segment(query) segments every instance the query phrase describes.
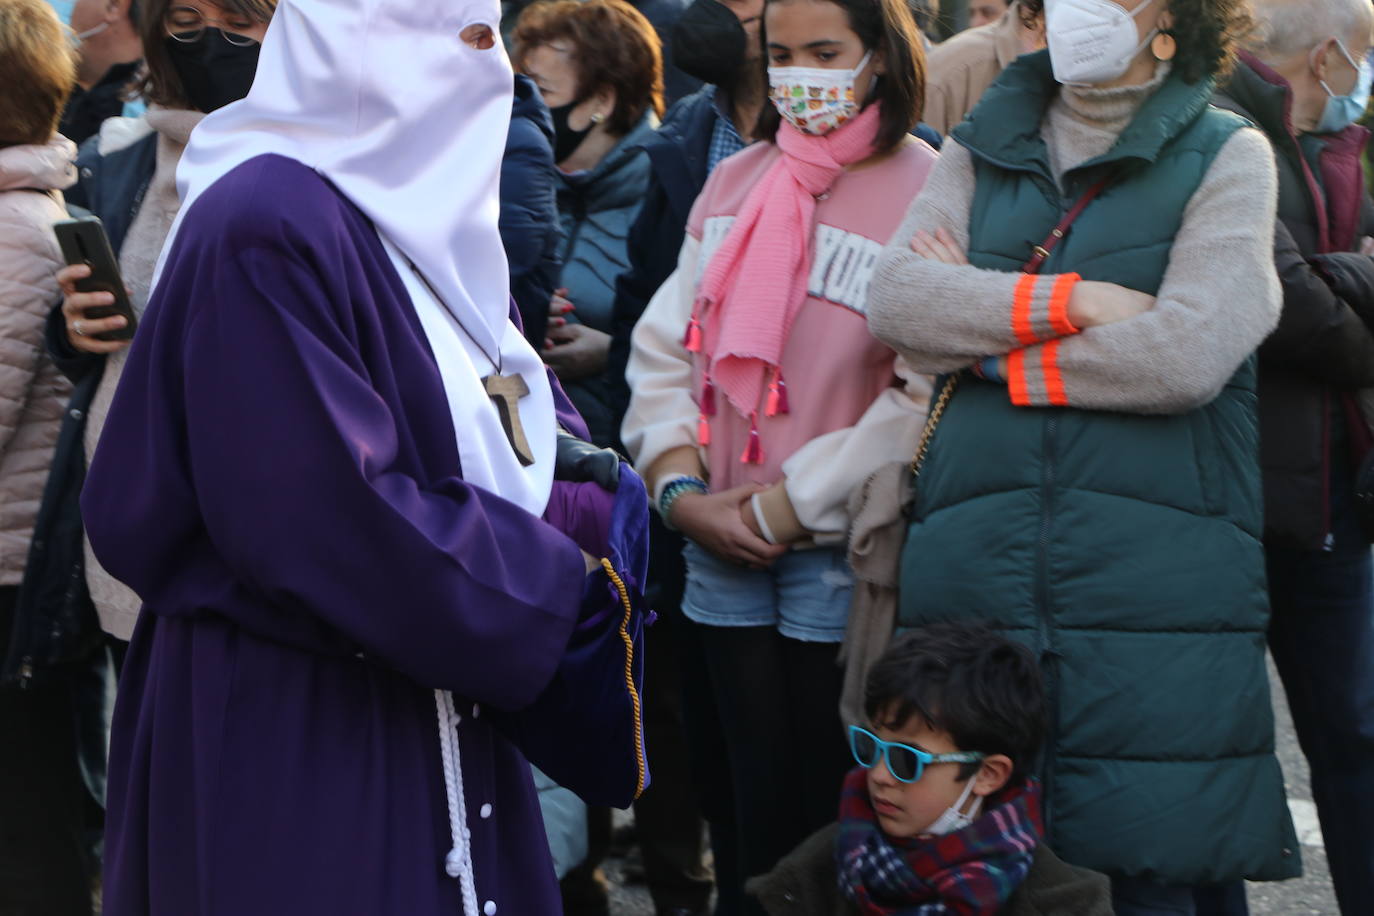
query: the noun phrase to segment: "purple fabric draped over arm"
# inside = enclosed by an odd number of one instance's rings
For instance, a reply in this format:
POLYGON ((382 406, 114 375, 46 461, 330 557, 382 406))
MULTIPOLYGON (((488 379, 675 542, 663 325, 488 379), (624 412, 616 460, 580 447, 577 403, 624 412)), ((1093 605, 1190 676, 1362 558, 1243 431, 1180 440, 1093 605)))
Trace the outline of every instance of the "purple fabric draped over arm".
MULTIPOLYGON (((235 219, 236 196, 245 194, 231 175, 199 200, 189 215, 129 361, 85 488, 83 508, 92 544, 107 569, 139 591, 149 611, 166 615, 218 613, 264 635, 331 651, 353 647, 423 683, 510 709, 528 704, 548 682, 567 644, 583 593, 585 566, 575 543, 548 523, 460 479, 455 439, 438 375, 405 294, 369 227, 324 200, 285 201, 276 219, 235 219)), ((571 408, 557 388, 561 416, 571 408)), ((310 198, 310 188, 282 195, 310 198)))

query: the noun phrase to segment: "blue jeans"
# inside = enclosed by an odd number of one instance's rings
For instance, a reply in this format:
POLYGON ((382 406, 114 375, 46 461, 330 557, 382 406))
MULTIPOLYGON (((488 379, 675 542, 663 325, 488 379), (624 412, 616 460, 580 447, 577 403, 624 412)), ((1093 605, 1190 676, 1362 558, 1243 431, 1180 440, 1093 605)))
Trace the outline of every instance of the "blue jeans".
POLYGON ((1272 609, 1269 644, 1288 698, 1299 741, 1311 768, 1311 781, 1336 895, 1343 914, 1374 914, 1374 568, 1369 547, 1354 518, 1352 489, 1347 475, 1337 473, 1332 479, 1332 551, 1305 551, 1271 547, 1266 550, 1272 609))
POLYGON ((753 570, 724 561, 689 540, 683 550, 688 572, 682 609, 687 618, 699 624, 717 627, 774 627, 785 637, 806 642, 838 643, 843 641, 854 582, 844 550, 825 548, 788 551, 766 570, 753 570))

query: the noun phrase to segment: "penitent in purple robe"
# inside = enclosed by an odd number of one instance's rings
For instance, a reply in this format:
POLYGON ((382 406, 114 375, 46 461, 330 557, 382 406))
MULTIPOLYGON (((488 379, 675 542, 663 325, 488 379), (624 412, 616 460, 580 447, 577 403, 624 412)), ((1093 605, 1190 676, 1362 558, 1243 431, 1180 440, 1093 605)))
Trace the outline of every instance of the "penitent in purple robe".
POLYGON ((530 771, 519 749, 491 727, 501 711, 525 707, 551 680, 577 618, 586 573, 577 545, 554 526, 464 481, 441 378, 407 293, 367 219, 317 174, 292 159, 263 155, 236 168, 194 201, 130 357, 84 493, 82 509, 100 561, 146 601, 121 681, 112 737, 104 894, 106 916, 257 916, 321 914, 463 914, 459 883, 445 873, 449 823, 433 688, 452 690, 457 701, 461 774, 479 912, 512 916, 548 916, 561 910, 530 771))

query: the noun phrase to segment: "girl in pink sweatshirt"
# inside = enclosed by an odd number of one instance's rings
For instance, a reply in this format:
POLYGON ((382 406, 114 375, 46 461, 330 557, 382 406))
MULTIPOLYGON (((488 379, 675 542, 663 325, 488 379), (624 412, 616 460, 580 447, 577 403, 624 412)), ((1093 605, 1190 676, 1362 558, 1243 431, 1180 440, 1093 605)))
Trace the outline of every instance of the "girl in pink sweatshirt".
POLYGON ((699 626, 730 756, 743 877, 764 872, 811 832, 833 820, 847 755, 837 711, 841 673, 836 661, 854 582, 844 554, 849 494, 882 464, 911 457, 929 396, 928 379, 914 374, 866 329, 865 302, 874 262, 920 188, 937 155, 907 134, 919 119, 925 71, 915 27, 904 0, 770 0, 765 9, 763 40, 772 100, 760 122, 757 143, 717 166, 693 208, 677 270, 652 300, 636 330, 627 374, 633 396, 622 433, 666 523, 687 534, 685 615, 699 626))

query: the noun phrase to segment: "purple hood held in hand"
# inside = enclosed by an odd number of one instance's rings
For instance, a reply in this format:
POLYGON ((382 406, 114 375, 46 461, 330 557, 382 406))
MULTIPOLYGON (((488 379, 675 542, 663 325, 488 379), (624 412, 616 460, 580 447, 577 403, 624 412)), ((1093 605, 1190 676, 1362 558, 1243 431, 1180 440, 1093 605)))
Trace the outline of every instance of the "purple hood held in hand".
POLYGON ((529 761, 589 804, 627 808, 650 783, 643 729, 644 629, 655 617, 646 607, 643 589, 648 553, 648 501, 644 483, 627 464, 621 463, 619 486, 613 495, 594 483, 556 482, 545 520, 574 537, 589 553, 604 557, 603 569, 588 575, 579 620, 553 680, 531 706, 512 714, 500 714, 496 725, 518 744, 529 761))

